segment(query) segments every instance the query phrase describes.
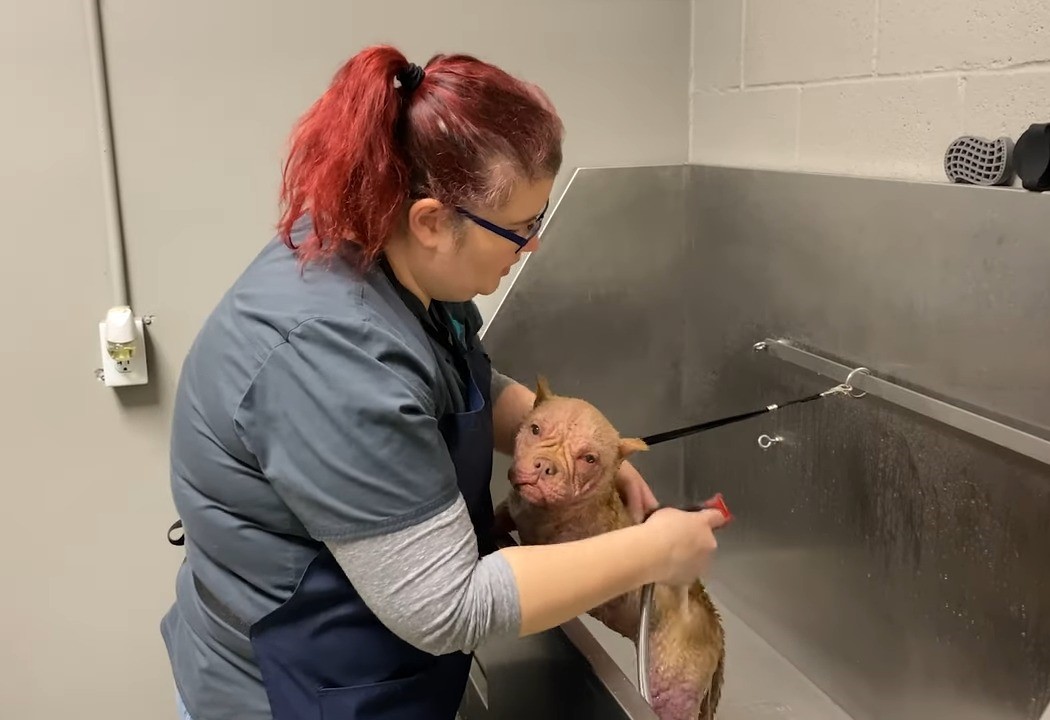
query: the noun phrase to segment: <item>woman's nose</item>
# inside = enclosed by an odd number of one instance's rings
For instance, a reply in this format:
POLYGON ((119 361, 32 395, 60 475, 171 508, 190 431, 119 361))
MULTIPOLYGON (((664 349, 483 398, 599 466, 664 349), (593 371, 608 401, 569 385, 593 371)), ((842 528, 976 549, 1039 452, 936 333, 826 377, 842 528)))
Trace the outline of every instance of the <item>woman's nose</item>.
POLYGON ((538 250, 540 246, 540 237, 541 236, 537 235, 532 238, 522 247, 521 252, 534 252, 538 250))

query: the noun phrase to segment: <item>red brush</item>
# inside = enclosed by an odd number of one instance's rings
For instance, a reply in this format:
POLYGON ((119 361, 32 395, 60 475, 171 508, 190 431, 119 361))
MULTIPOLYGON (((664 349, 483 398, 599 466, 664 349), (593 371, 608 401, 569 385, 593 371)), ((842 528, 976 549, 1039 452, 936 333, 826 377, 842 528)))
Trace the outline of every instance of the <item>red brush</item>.
MULTIPOLYGON (((690 506, 683 508, 684 511, 693 512, 709 509, 718 510, 725 518, 727 523, 733 520, 733 516, 730 511, 723 496, 720 492, 699 504, 690 506)), ((658 507, 648 512, 645 517, 646 521, 656 510, 661 509, 658 507)))
POLYGON ((719 492, 712 497, 698 505, 686 509, 693 511, 697 511, 707 509, 714 509, 720 511, 725 518, 727 522, 732 521, 733 517, 724 499, 723 495, 719 492))

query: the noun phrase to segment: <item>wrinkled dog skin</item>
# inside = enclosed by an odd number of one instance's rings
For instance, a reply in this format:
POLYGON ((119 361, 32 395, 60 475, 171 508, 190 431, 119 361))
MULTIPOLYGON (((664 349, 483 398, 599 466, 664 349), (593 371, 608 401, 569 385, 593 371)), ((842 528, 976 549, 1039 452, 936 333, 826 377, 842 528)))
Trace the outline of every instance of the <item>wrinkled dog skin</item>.
MULTIPOLYGON (((508 476, 512 486, 508 500, 497 509, 503 523, 517 528, 522 544, 549 544, 581 539, 634 524, 615 488, 614 478, 624 458, 648 448, 642 440, 622 437, 597 409, 581 399, 553 395, 543 377, 539 379, 535 405, 524 421, 515 441, 514 460, 508 476)), ((724 634, 719 614, 699 580, 689 587, 655 586, 651 628, 650 686, 655 713, 663 720, 691 720, 714 717, 723 684, 724 634)), ((637 644, 640 591, 630 592, 589 611, 591 616, 637 644)))

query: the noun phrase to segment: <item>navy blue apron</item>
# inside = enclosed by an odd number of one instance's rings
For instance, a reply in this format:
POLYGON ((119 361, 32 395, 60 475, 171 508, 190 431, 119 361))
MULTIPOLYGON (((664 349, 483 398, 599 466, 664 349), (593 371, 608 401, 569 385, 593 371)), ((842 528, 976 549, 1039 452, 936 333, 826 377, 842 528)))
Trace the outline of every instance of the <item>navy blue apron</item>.
MULTIPOLYGON (((250 638, 262 675, 275 720, 450 720, 454 718, 465 689, 472 656, 458 652, 435 657, 408 644, 386 628, 366 606, 329 551, 323 547, 308 567, 290 599, 251 627, 250 638)), ((495 549, 490 532, 493 516, 490 488, 493 442, 492 414, 490 404, 491 365, 481 348, 474 348, 465 355, 469 372, 467 412, 447 415, 438 424, 455 466, 459 487, 468 507, 482 555, 495 549)))
MULTIPOLYGON (((386 628, 364 603, 326 546, 318 543, 318 553, 306 569, 290 599, 247 629, 275 720, 452 720, 457 713, 467 681, 472 656, 457 651, 437 657, 413 647, 386 628)), ((491 363, 481 347, 473 347, 457 357, 467 384, 468 411, 439 418, 439 427, 455 467, 459 488, 467 506, 482 556, 497 549, 492 535, 493 511, 490 489, 493 446, 492 410, 490 405, 491 363)), ((218 601, 197 582, 203 600, 211 607, 218 601)), ((178 522, 169 529, 169 541, 181 545, 185 539, 172 540, 171 531, 182 524, 178 522)), ((212 607, 220 616, 230 616, 222 607, 212 607)))

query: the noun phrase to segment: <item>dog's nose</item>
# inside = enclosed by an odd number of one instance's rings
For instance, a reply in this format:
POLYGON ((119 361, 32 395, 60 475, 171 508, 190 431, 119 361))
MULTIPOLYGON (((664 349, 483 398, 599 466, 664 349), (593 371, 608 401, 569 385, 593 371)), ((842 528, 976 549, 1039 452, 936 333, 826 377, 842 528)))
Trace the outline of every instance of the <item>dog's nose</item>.
POLYGON ((539 459, 534 462, 534 467, 537 471, 541 471, 548 476, 553 476, 557 474, 557 469, 551 461, 544 459, 539 459))

